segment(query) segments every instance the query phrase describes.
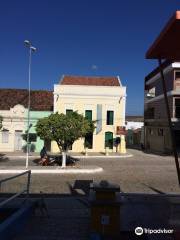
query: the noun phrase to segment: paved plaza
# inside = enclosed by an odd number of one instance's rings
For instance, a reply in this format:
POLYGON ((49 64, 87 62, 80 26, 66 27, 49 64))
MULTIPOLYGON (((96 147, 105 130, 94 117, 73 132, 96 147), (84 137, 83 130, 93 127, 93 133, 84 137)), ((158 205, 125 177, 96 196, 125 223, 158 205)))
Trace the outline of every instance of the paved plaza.
MULTIPOLYGON (((109 158, 111 157, 103 158, 89 158, 85 157, 76 162, 77 167, 93 166, 102 167, 103 171, 99 173, 89 174, 32 174, 31 185, 31 193, 38 193, 40 192, 56 194, 66 194, 77 193, 83 195, 88 193, 89 183, 95 181, 107 180, 113 183, 119 184, 122 192, 131 193, 131 192, 144 193, 179 193, 179 189, 175 167, 174 158, 170 156, 162 156, 151 154, 146 154, 141 151, 132 149, 128 149, 128 153, 132 154, 132 157, 124 158, 109 158)), ((5 155, 2 161, 0 161, 0 168, 6 167, 7 168, 21 166, 25 165, 25 158, 14 157, 9 159, 5 155)), ((2 190, 10 192, 18 190, 24 183, 24 177, 12 181, 12 185, 8 184, 8 186, 2 186, 2 190)), ((30 166, 35 166, 34 157, 30 157, 30 166)), ((9 175, 1 175, 0 178, 6 177, 9 175)), ((45 165, 42 169, 47 169, 45 165)))
MULTIPOLYGON (((42 215, 41 211, 37 210, 35 214, 31 217, 20 235, 18 235, 14 240, 28 240, 32 239, 39 240, 82 240, 89 239, 90 233, 90 206, 88 200, 89 186, 92 181, 99 181, 105 179, 113 183, 119 184, 122 192, 121 208, 120 215, 120 230, 126 234, 122 239, 134 240, 140 238, 134 234, 134 229, 138 226, 154 229, 166 227, 168 229, 172 229, 176 232, 180 229, 179 216, 180 216, 179 199, 179 189, 177 181, 176 171, 173 157, 169 156, 162 156, 144 153, 138 150, 130 149, 127 151, 134 156, 123 158, 82 158, 76 162, 76 168, 82 168, 88 166, 94 166, 103 167, 103 172, 92 174, 32 174, 31 185, 31 198, 40 200, 43 196, 48 211, 49 217, 42 215), (175 193, 178 195, 164 195, 164 193, 175 193)), ((9 158, 5 154, 0 164, 0 169, 17 168, 25 164, 25 158, 19 158, 16 156, 9 158)), ((3 184, 1 188, 2 192, 9 193, 18 191, 25 185, 25 175, 7 184, 3 184)), ((174 235, 145 235, 140 239, 175 240, 174 235)), ((35 168, 36 157, 30 157, 30 167, 35 168)), ((4 178, 10 175, 2 174, 0 178, 4 178)), ((44 166, 42 169, 49 168, 44 166)))

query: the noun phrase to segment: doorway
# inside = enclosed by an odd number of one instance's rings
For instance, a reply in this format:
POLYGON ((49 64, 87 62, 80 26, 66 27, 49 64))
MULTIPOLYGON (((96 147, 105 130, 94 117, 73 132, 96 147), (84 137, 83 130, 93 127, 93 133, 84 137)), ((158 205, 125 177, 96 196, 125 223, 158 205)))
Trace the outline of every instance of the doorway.
POLYGON ((21 151, 22 149, 22 131, 20 130, 16 130, 15 133, 15 151, 21 151))
POLYGON ((111 132, 105 132, 105 147, 110 147, 108 148, 113 149, 113 133, 111 132))

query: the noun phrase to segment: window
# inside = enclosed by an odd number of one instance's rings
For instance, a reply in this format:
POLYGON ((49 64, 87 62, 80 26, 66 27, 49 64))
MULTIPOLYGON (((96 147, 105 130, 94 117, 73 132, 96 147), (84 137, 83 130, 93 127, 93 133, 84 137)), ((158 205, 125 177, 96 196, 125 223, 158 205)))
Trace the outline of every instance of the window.
POLYGON ((68 115, 68 114, 73 112, 73 110, 71 109, 66 109, 66 115, 68 115))
POLYGON ((90 121, 92 121, 92 110, 85 110, 85 117, 90 121))
POLYGON ((7 130, 3 130, 2 133, 2 143, 8 143, 9 141, 9 131, 7 130))
POLYGON ((180 80, 180 72, 175 72, 175 80, 180 80))
POLYGON ((114 111, 107 111, 107 115, 106 124, 109 125, 113 125, 114 119, 114 111))

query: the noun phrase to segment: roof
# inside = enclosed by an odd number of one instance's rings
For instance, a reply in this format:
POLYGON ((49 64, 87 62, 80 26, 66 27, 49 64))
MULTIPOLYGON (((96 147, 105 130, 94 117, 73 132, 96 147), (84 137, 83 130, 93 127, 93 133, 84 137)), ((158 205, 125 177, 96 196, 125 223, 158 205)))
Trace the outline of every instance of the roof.
POLYGON ((143 122, 144 120, 144 116, 140 116, 142 115, 138 116, 127 116, 125 117, 125 121, 129 121, 138 122, 143 122))
POLYGON ((146 58, 153 59, 159 59, 157 58, 165 59, 180 60, 180 46, 179 41, 180 43, 180 11, 176 11, 175 13, 169 21, 161 32, 157 39, 154 42, 147 52, 146 54, 146 58))
POLYGON ((120 86, 120 81, 118 77, 89 77, 83 76, 63 76, 62 80, 60 82, 61 85, 80 85, 97 86, 120 86))
MULTIPOLYGON (((8 110, 18 104, 22 104, 26 109, 28 105, 28 90, 24 89, 0 89, 0 110, 8 110)), ((53 95, 52 91, 38 90, 31 90, 31 95, 30 93, 31 99, 31 110, 38 111, 52 111, 53 109, 53 95)))

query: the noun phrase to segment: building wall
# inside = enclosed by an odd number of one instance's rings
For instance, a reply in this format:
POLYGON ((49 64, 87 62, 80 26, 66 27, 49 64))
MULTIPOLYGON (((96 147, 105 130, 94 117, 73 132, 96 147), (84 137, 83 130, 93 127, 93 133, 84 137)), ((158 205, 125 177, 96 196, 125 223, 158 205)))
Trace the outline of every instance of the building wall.
MULTIPOLYGON (((144 111, 145 133, 145 137, 144 141, 146 149, 150 149, 152 151, 170 153, 172 150, 171 138, 167 119, 167 115, 163 91, 162 81, 160 77, 160 73, 155 73, 157 74, 150 78, 145 80, 145 104, 144 111), (146 95, 151 88, 155 87, 155 98, 148 99, 146 95), (154 113, 152 117, 151 109, 154 109, 154 113)), ((179 63, 172 63, 163 70, 164 72, 165 79, 167 91, 170 114, 173 122, 175 115, 175 96, 177 97, 179 93, 178 90, 178 83, 175 79, 175 71, 179 69, 180 65, 179 63)), ((175 120, 177 121, 173 123, 174 127, 178 130, 178 119, 175 120)))
MULTIPOLYGON (((159 95, 163 94, 163 88, 161 78, 161 77, 159 74, 154 77, 155 81, 152 81, 153 79, 154 78, 150 79, 149 83, 150 81, 151 83, 147 85, 146 83, 146 89, 150 89, 154 87, 156 88, 155 95, 155 96, 159 96, 159 95)), ((174 70, 172 69, 170 70, 169 71, 165 73, 165 80, 167 91, 169 91, 173 89, 174 87, 174 70)))
MULTIPOLYGON (((154 108, 154 118, 152 119, 167 119, 167 113, 166 109, 165 102, 164 98, 162 98, 160 99, 155 100, 155 99, 150 100, 146 103, 145 110, 145 119, 146 119, 150 118, 148 114, 148 109, 154 108)), ((173 117, 173 96, 169 96, 168 98, 169 106, 171 117, 173 117)))
MULTIPOLYGON (((16 131, 20 133, 21 135, 21 131, 23 134, 25 127, 25 121, 26 109, 21 105, 17 105, 15 106, 9 110, 0 110, 0 114, 3 118, 2 126, 3 124, 3 126, 0 132, 0 152, 12 152, 16 150, 15 141, 16 143, 16 137, 15 135, 16 131), (9 132, 9 134, 8 141, 5 143, 2 142, 2 131, 4 130, 8 130, 9 132)), ((19 144, 19 145, 23 146, 25 142, 22 139, 19 144)))
POLYGON ((146 128, 145 126, 146 139, 146 143, 145 145, 146 149, 149 149, 153 151, 159 152, 170 153, 172 148, 171 142, 171 138, 170 133, 168 127, 160 126, 159 127, 155 126, 147 126, 146 128), (163 130, 163 135, 159 133, 162 132, 163 130))
MULTIPOLYGON (((36 133, 36 125, 38 120, 45 117, 47 117, 53 112, 47 111, 30 111, 30 124, 32 124, 32 126, 29 131, 29 133, 36 133)), ((40 139, 41 138, 37 136, 36 142, 32 142, 31 145, 33 145, 32 150, 34 147, 34 152, 40 152, 42 148, 44 145, 44 140, 40 139)), ((26 124, 26 128, 27 130, 27 126, 26 124)))
MULTIPOLYGON (((23 106, 18 104, 9 110, 0 110, 0 114, 3 118, 2 126, 3 124, 3 126, 0 132, 0 152, 12 152, 17 151, 17 146, 16 142, 17 142, 16 132, 18 132, 19 136, 18 135, 19 147, 19 151, 26 151, 26 141, 23 140, 22 134, 24 134, 27 129, 27 118, 28 114, 27 109, 23 106), (2 141, 2 131, 4 130, 8 130, 9 132, 8 142, 4 143, 2 141)), ((49 116, 52 112, 48 111, 31 111, 30 114, 30 124, 32 124, 32 126, 30 129, 30 133, 36 133, 35 127, 38 120, 38 119, 49 116)), ((39 153, 44 144, 44 141, 37 137, 37 141, 36 142, 32 142, 31 150, 39 153)))
MULTIPOLYGON (((66 109, 71 109, 85 116, 85 110, 92 110, 92 120, 97 120, 97 127, 94 132, 93 137, 93 149, 88 149, 89 152, 105 152, 105 132, 109 131, 113 133, 113 138, 117 137, 116 132, 116 126, 125 126, 125 110, 126 92, 126 88, 124 87, 85 86, 81 86, 63 85, 54 85, 54 112, 66 113, 66 109), (106 125, 106 115, 108 109, 114 111, 114 125, 106 125)), ((84 139, 79 139, 73 144, 72 149, 73 152, 84 152, 84 139)), ((55 152, 59 150, 56 144, 57 143, 53 143, 52 148, 55 152)), ((116 151, 115 145, 111 151, 116 151)))

